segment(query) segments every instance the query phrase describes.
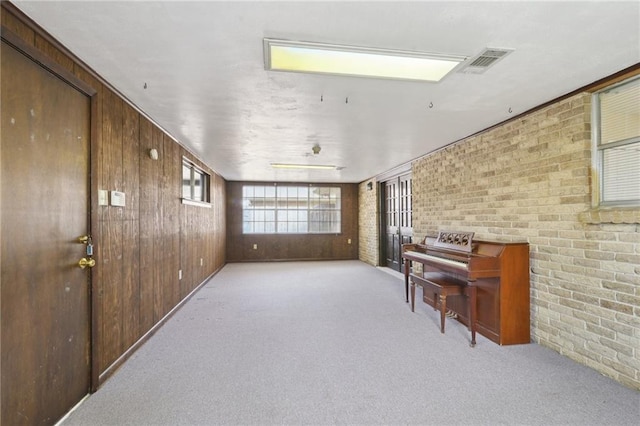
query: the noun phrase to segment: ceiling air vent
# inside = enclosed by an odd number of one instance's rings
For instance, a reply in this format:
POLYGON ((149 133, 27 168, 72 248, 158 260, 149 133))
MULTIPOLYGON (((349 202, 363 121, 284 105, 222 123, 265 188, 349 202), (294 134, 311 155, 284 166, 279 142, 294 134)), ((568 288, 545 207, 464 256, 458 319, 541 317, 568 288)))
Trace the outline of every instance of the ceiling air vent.
POLYGON ((467 60, 457 72, 466 73, 481 74, 501 60, 506 56, 513 51, 513 49, 491 48, 487 48, 479 54, 467 60))

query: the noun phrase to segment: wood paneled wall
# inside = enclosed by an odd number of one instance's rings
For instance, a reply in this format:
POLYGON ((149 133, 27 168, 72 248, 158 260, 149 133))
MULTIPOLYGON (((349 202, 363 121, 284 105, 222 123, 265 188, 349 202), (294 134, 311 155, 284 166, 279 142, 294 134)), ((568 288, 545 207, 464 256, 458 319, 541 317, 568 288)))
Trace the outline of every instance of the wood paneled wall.
POLYGON ((11 5, 2 2, 2 25, 7 29, 94 88, 97 92, 92 102, 91 187, 91 218, 96 266, 92 271, 93 314, 92 339, 94 385, 104 380, 122 362, 121 355, 126 354, 175 307, 207 278, 222 268, 225 262, 226 208, 225 181, 207 166, 120 97, 102 80, 11 5), (211 208, 182 204, 180 199, 182 186, 181 177, 183 155, 211 176, 211 208), (126 194, 126 207, 98 206, 97 190, 120 191, 126 194), (153 147, 159 151, 159 160, 153 161, 148 154, 153 147))
POLYGON ((257 234, 243 235, 242 230, 242 185, 247 184, 264 184, 264 182, 257 183, 247 182, 227 182, 227 262, 256 261, 291 260, 333 260, 358 259, 358 184, 329 184, 329 186, 337 186, 341 188, 342 224, 342 234, 329 234, 325 235, 315 234, 309 235, 303 234, 281 235, 267 234, 257 234), (253 249, 255 243, 258 249, 253 249))

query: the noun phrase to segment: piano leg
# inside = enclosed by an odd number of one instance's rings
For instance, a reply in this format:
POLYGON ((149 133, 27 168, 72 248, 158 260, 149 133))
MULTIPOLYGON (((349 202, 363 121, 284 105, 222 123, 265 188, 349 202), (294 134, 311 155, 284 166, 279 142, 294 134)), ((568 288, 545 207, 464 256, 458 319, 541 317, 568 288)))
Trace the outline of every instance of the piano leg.
POLYGON ((469 324, 471 332, 471 342, 470 346, 473 347, 476 345, 476 308, 477 310, 476 301, 477 289, 474 282, 470 282, 467 288, 467 292, 469 311, 469 324))
POLYGON ((405 291, 406 301, 408 304, 409 300, 409 281, 410 265, 410 261, 406 259, 405 258, 404 265, 405 286, 405 291))
POLYGON ((439 296, 440 309, 441 325, 440 330, 441 328, 441 333, 443 333, 444 335, 445 329, 446 305, 446 300, 447 296, 445 292, 441 292, 439 296))
POLYGON ((414 281, 412 279, 411 284, 411 311, 414 312, 415 312, 415 289, 416 285, 414 281))

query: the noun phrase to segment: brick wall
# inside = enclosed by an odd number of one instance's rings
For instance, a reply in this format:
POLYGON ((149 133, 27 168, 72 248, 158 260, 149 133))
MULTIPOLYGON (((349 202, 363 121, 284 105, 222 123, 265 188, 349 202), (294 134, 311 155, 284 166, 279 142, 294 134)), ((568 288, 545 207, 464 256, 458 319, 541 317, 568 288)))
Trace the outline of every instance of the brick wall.
MULTIPOLYGON (((589 366, 631 388, 640 389, 640 210, 591 211, 591 177, 590 94, 581 94, 564 100, 520 118, 472 137, 415 161, 412 166, 414 239, 418 240, 426 234, 434 235, 439 229, 475 231, 476 238, 508 241, 526 241, 530 242, 532 336, 535 341, 585 365, 589 366)), ((361 187, 361 220, 375 206, 361 187)), ((360 236, 368 235, 368 225, 361 223, 360 236)), ((361 254, 369 255, 366 245, 361 243, 361 254)))
POLYGON ((379 236, 379 213, 377 193, 377 181, 374 179, 359 184, 359 233, 359 259, 374 266, 379 266, 380 239, 379 236), (372 185, 372 190, 368 189, 367 185, 370 181, 372 185))

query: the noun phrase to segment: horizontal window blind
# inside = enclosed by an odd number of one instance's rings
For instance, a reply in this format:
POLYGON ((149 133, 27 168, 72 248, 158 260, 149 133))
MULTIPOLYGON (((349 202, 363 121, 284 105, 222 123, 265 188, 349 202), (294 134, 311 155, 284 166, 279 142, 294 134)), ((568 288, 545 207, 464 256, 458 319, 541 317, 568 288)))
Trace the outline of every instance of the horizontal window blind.
POLYGON ((603 202, 628 201, 640 201, 640 143, 607 149, 603 153, 603 202))
POLYGON ((640 137, 640 79, 636 81, 613 89, 609 91, 601 93, 600 97, 601 111, 601 144, 607 144, 624 140, 640 137))
POLYGON ((600 200, 603 205, 640 205, 640 77, 596 94, 598 102, 594 102, 595 113, 598 118, 597 149, 596 153, 600 167, 600 200))

